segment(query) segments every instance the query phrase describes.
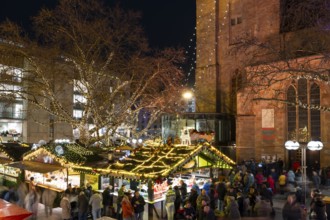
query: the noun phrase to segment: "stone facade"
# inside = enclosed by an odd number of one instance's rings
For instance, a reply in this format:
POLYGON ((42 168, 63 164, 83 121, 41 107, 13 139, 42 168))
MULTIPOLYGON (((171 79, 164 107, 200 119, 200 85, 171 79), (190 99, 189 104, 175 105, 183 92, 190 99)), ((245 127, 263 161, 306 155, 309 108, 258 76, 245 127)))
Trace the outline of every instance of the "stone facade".
MULTIPOLYGON (((237 161, 254 158, 258 161, 265 155, 269 155, 284 159, 288 162, 290 153, 284 148, 284 143, 288 139, 287 116, 287 105, 279 102, 271 101, 254 101, 245 94, 249 93, 245 91, 236 92, 233 84, 238 75, 243 75, 246 81, 245 74, 252 63, 267 62, 271 63, 276 59, 273 54, 260 52, 251 52, 255 47, 246 48, 245 53, 237 48, 241 46, 242 39, 255 39, 259 42, 265 42, 272 45, 274 49, 280 51, 289 45, 288 39, 299 38, 303 33, 281 33, 280 0, 196 0, 197 12, 197 49, 196 82, 196 100, 200 112, 212 112, 231 113, 236 115, 236 157, 237 161), (266 119, 266 114, 272 114, 273 120, 265 123, 271 123, 271 128, 263 127, 266 119)), ((330 157, 330 148, 329 144, 330 132, 330 113, 321 111, 321 139, 325 146, 321 153, 310 158, 321 160, 321 166, 325 166, 330 157)), ((319 83, 320 89, 320 101, 322 106, 330 106, 329 94, 330 89, 328 84, 319 83)), ((262 92, 271 94, 278 90, 282 92, 284 97, 292 79, 288 79, 280 84, 279 88, 273 88, 262 92)))

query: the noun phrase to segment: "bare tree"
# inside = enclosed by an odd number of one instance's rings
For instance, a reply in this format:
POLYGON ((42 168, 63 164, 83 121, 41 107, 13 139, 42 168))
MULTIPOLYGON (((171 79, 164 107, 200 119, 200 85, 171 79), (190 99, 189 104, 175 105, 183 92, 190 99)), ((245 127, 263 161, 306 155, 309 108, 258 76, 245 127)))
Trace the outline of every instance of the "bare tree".
POLYGON ((330 5, 328 0, 305 0, 301 1, 287 0, 281 0, 281 10, 280 35, 274 36, 261 40, 247 34, 238 38, 237 43, 230 52, 234 54, 244 54, 244 59, 240 67, 244 70, 243 75, 239 89, 244 88, 244 94, 240 94, 249 98, 246 100, 253 100, 276 101, 293 105, 297 105, 302 108, 311 108, 323 111, 330 111, 330 106, 314 106, 308 105, 300 100, 293 101, 288 99, 285 95, 286 89, 292 80, 296 80, 302 78, 312 80, 320 85, 328 87, 330 82, 330 62, 329 58, 330 46, 329 21, 330 23, 330 5))
POLYGON ((112 8, 106 7, 99 1, 75 0, 61 0, 54 10, 42 9, 38 15, 33 18, 34 32, 26 33, 16 24, 7 21, 0 26, 0 34, 2 41, 0 48, 0 53, 5 55, 2 59, 3 66, 0 81, 1 88, 0 99, 9 101, 13 101, 18 98, 29 102, 39 109, 47 112, 54 117, 54 122, 64 122, 70 124, 73 129, 79 129, 80 139, 83 143, 88 144, 111 137, 119 126, 124 124, 132 128, 132 132, 136 132, 135 126, 139 112, 142 110, 150 112, 150 124, 163 112, 172 111, 176 104, 175 100, 180 92, 183 76, 179 65, 184 62, 183 51, 169 48, 161 51, 150 50, 143 31, 139 24, 140 14, 132 11, 125 12, 117 6, 112 8), (73 101, 84 111, 80 119, 74 118, 72 112, 72 97, 68 97, 68 90, 71 90, 80 97, 73 101), (13 77, 10 71, 18 60, 24 60, 25 64, 21 75, 13 77), (16 90, 5 85, 15 85, 16 90), (93 128, 88 128, 86 124, 93 124, 93 128), (100 129, 105 129, 105 133, 99 133, 100 129))

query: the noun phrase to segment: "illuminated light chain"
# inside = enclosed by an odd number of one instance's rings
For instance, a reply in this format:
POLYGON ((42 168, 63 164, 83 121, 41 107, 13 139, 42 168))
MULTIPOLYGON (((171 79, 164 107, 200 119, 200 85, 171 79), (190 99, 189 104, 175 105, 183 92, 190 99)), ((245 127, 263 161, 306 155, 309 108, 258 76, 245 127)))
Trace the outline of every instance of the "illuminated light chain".
MULTIPOLYGON (((223 29, 226 23, 224 22, 227 20, 229 13, 229 9, 230 5, 229 0, 227 0, 226 7, 224 15, 222 19, 221 25, 219 28, 219 33, 217 33, 216 38, 218 38, 218 40, 221 36, 222 29, 223 29)), ((202 75, 206 74, 207 69, 210 67, 214 66, 214 64, 209 63, 207 64, 206 64, 204 68, 201 69, 201 74, 197 77, 200 79, 202 79, 202 75)), ((215 46, 212 51, 209 51, 209 56, 208 61, 211 62, 214 57, 213 54, 215 54, 215 52, 217 48, 217 39, 216 39, 214 43, 215 46)), ((212 20, 213 16, 215 19, 215 14, 213 13, 209 13, 210 18, 209 19, 205 18, 202 20, 207 20, 210 22, 214 21, 212 20)), ((212 30, 208 30, 210 29, 210 25, 207 25, 207 30, 205 35, 209 37, 212 30)), ((201 51, 202 50, 198 49, 196 58, 199 58, 201 53, 201 51)), ((203 18, 199 15, 197 19, 197 26, 200 22, 198 20, 203 18)), ((207 40, 206 38, 202 38, 202 42, 204 42, 204 44, 207 40)), ((201 6, 205 6, 207 4, 203 4, 202 2, 201 6)), ((203 12, 203 8, 202 9, 201 7, 200 12, 203 12)), ((215 11, 215 7, 211 8, 215 11)), ((216 1, 213 2, 216 4, 216 1)), ((208 44, 206 45, 210 45, 212 44, 208 44)), ((217 23, 214 24, 217 25, 217 23)), ((205 54, 204 52, 203 55, 205 54)))
POLYGON ((84 163, 82 162, 73 162, 69 161, 64 157, 60 157, 54 154, 50 149, 46 149, 45 147, 41 147, 36 150, 27 152, 27 153, 23 155, 23 160, 30 160, 30 161, 35 159, 35 158, 41 154, 44 154, 50 157, 54 160, 60 163, 62 165, 60 166, 71 165, 77 164, 80 165, 84 163))
POLYGON ((9 155, 5 150, 6 149, 0 148, 0 152, 4 153, 5 155, 6 156, 7 156, 9 160, 14 161, 14 158, 9 155))

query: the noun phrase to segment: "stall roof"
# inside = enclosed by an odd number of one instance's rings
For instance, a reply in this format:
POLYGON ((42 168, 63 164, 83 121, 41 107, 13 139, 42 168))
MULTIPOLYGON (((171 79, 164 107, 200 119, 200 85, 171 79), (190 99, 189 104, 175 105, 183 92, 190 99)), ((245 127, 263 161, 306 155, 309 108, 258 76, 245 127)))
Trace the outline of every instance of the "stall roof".
POLYGON ((0 158, 0 164, 7 164, 13 162, 12 160, 4 158, 0 158))
POLYGON ((43 163, 31 161, 20 161, 22 162, 17 162, 9 164, 6 165, 8 166, 21 169, 24 170, 41 173, 47 173, 52 172, 63 169, 65 167, 49 164, 43 163))
POLYGON ((116 162, 108 167, 110 175, 122 175, 128 178, 139 178, 146 177, 153 178, 161 176, 165 177, 173 173, 180 171, 184 171, 184 165, 193 160, 197 156, 201 155, 205 158, 206 157, 215 164, 214 167, 231 169, 234 164, 236 163, 216 148, 207 143, 203 143, 196 146, 187 146, 179 145, 155 147, 145 146, 135 150, 135 152, 121 162, 116 162))
POLYGON ((40 155, 45 155, 50 156, 53 160, 57 162, 63 166, 68 165, 73 168, 81 167, 81 166, 93 168, 95 167, 100 168, 107 168, 108 164, 107 153, 95 151, 98 149, 88 148, 84 147, 77 144, 69 144, 67 145, 61 145, 63 150, 63 154, 58 154, 55 149, 57 145, 56 146, 52 145, 45 145, 38 148, 39 149, 32 150, 23 155, 23 161, 36 161, 40 155))
POLYGON ((31 149, 32 148, 27 145, 22 146, 21 144, 17 143, 4 143, 0 145, 0 152, 1 152, 5 153, 8 157, 9 160, 14 161, 18 161, 22 160, 22 155, 31 150, 31 149))

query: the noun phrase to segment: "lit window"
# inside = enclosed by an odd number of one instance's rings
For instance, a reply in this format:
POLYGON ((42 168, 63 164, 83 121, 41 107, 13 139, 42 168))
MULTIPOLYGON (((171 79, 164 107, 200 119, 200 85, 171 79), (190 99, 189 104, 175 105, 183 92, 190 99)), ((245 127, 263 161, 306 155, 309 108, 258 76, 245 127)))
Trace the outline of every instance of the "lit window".
POLYGON ((83 114, 83 111, 81 110, 75 110, 77 109, 73 110, 73 117, 76 118, 82 118, 83 114))
POLYGON ((74 94, 73 100, 74 98, 73 102, 76 103, 86 103, 86 98, 84 96, 76 94, 74 94))

